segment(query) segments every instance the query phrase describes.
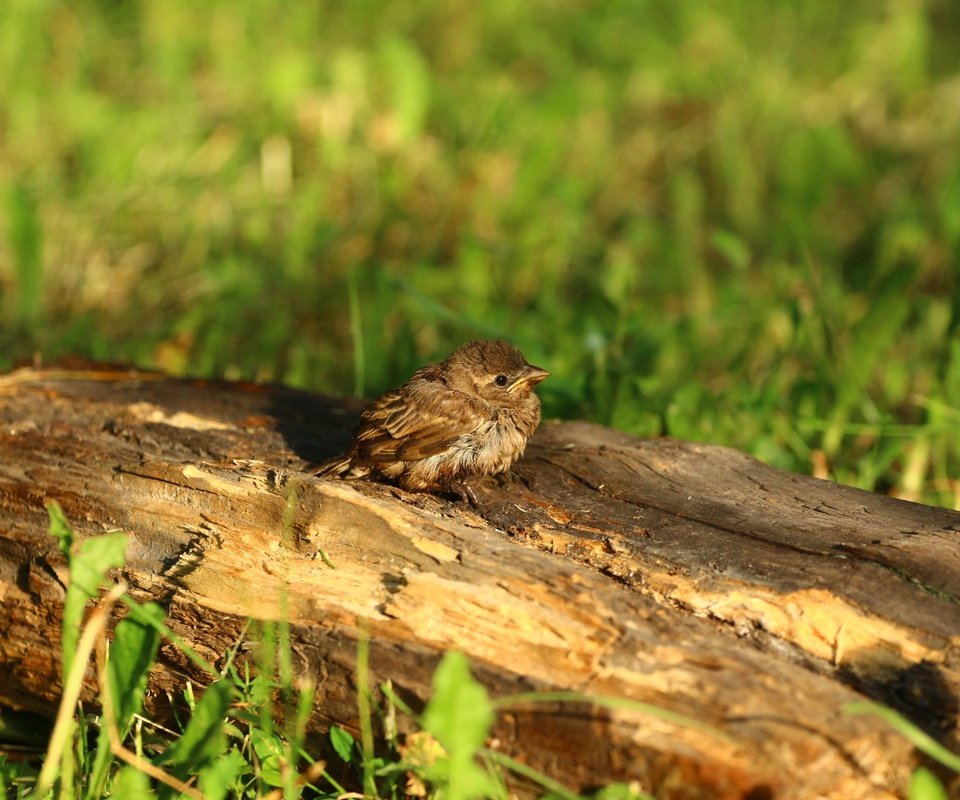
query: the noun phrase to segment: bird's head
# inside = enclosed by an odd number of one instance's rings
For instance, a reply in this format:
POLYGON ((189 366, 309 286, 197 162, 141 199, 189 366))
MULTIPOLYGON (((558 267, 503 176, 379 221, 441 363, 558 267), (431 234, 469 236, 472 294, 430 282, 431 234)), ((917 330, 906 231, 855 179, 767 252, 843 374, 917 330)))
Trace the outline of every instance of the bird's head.
POLYGON ((445 378, 451 387, 476 395, 495 405, 509 407, 519 405, 526 401, 536 385, 550 375, 548 371, 529 364, 518 348, 503 340, 473 341, 458 348, 443 364, 445 378))

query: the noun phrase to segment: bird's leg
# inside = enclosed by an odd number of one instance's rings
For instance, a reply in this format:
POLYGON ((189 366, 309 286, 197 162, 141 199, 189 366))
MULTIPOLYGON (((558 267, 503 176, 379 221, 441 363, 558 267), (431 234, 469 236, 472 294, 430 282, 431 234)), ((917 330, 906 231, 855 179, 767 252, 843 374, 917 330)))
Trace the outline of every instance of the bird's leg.
POLYGON ((446 488, 452 493, 457 495, 463 502, 468 503, 475 508, 479 508, 479 499, 473 486, 465 480, 456 480, 449 483, 446 488))
POLYGON ((510 485, 522 479, 511 468, 494 476, 498 486, 502 488, 510 485))

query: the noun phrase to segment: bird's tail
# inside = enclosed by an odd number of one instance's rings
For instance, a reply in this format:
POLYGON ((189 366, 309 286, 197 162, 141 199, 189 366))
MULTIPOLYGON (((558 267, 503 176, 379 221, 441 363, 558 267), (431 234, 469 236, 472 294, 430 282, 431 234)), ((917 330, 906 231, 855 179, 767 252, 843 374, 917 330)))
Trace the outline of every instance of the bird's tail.
POLYGON ((336 477, 341 478, 346 476, 350 469, 351 465, 351 458, 346 453, 327 460, 311 471, 313 474, 319 477, 336 477))

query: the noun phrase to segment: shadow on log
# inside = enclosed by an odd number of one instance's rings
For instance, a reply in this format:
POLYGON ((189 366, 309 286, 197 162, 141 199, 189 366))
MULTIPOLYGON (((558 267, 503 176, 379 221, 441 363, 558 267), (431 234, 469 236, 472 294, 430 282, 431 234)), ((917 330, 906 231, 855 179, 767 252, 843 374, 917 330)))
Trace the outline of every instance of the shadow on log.
MULTIPOLYGON (((413 495, 379 484, 319 480, 302 471, 345 445, 362 404, 274 387, 168 379, 160 375, 83 365, 76 368, 24 369, 0 379, 0 705, 52 715, 59 697, 59 634, 64 562, 48 533, 44 501, 57 499, 82 537, 118 528, 131 534, 125 577, 135 598, 163 603, 170 627, 215 665, 237 641, 247 619, 289 619, 295 668, 314 677, 319 686, 310 729, 357 725, 353 677, 358 635, 369 633, 373 682, 387 680, 416 708, 428 697, 432 672, 445 649, 460 648, 494 697, 525 691, 570 690, 659 706, 710 726, 693 727, 641 712, 628 702, 613 707, 582 703, 527 703, 501 712, 494 730, 496 747, 578 790, 629 779, 662 798, 884 798, 901 794, 917 758, 909 746, 875 717, 844 715, 842 706, 865 695, 896 707, 947 744, 954 744, 960 674, 960 513, 887 498, 773 469, 731 449, 666 440, 641 440, 584 422, 543 424, 510 481, 477 481, 478 507, 430 495, 413 495)), ((168 697, 202 676, 175 648, 165 645, 150 684, 151 711, 163 716, 168 697)))

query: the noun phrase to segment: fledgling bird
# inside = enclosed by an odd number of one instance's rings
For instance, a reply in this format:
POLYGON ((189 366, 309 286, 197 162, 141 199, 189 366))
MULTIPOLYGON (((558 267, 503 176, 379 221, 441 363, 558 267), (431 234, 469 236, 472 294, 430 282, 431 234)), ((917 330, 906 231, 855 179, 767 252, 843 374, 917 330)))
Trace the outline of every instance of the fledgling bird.
POLYGON ((504 340, 470 342, 458 348, 445 361, 420 368, 406 383, 380 397, 364 410, 350 446, 344 454, 322 464, 315 473, 321 476, 386 479, 409 491, 431 491, 452 492, 472 500, 472 493, 464 483, 465 478, 505 473, 522 456, 527 441, 540 423, 540 401, 532 389, 550 374, 544 369, 529 364, 518 349, 504 340))

